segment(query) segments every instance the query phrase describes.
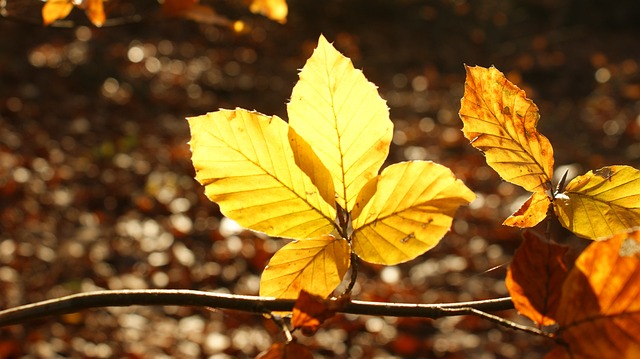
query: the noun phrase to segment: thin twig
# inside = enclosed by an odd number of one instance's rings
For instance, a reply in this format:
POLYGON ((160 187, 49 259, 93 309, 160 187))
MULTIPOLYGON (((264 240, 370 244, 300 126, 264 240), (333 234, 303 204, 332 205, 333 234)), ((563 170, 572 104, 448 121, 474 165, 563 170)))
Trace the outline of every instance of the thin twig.
MULTIPOLYGON (((555 335, 551 333, 546 332, 538 328, 528 326, 519 324, 514 322, 492 314, 479 310, 475 308, 460 308, 455 310, 456 313, 463 312, 467 314, 474 314, 495 323, 508 328, 522 331, 550 339, 556 340, 555 335)), ((446 308, 445 311, 449 311, 446 308)))
MULTIPOLYGON (((0 311, 0 327, 25 323, 25 322, 49 316, 78 312, 82 310, 93 308, 141 305, 160 305, 197 306, 236 310, 261 314, 267 311, 292 311, 295 300, 266 297, 250 296, 177 289, 150 289, 148 290, 110 290, 81 293, 20 306, 0 311)), ((354 300, 347 304, 341 313, 381 316, 436 318, 461 315, 476 314, 472 310, 487 312, 500 311, 513 309, 513 303, 509 297, 495 299, 443 304, 422 304, 371 302, 354 300)))

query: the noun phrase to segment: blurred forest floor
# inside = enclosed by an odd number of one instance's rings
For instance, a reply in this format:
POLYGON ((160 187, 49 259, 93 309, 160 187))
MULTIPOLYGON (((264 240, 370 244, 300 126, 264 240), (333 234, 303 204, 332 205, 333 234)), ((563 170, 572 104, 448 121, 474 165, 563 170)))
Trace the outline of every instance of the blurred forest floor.
MULTIPOLYGON (((289 0, 289 21, 283 25, 251 14, 236 1, 208 2, 223 15, 246 22, 243 32, 181 20, 150 20, 95 29, 78 13, 71 28, 44 28, 37 24, 0 18, 0 308, 96 289, 184 288, 256 295, 261 272, 272 253, 286 242, 243 230, 222 217, 193 178, 185 117, 225 108, 243 107, 286 118, 286 105, 299 70, 313 51, 321 32, 361 70, 387 100, 396 129, 389 162, 424 158, 449 166, 480 198, 459 212, 451 231, 435 249, 411 262, 389 268, 364 264, 353 297, 364 300, 435 303, 507 296, 504 280, 507 265, 520 240, 519 231, 499 225, 528 195, 501 180, 462 136, 458 114, 464 79, 464 64, 498 67, 541 108, 540 130, 554 145, 557 175, 569 169, 569 177, 610 164, 640 165, 640 2, 634 1, 507 1, 493 0, 311 1, 289 0)), ((184 307, 129 307, 97 309, 0 329, 0 358, 63 358, 208 358, 253 357, 279 337, 275 326, 260 317, 240 313, 184 307)), ((511 331, 474 317, 455 317, 436 320, 341 316, 333 319, 314 337, 300 339, 314 348, 318 358, 541 358, 550 344, 530 335, 511 331)), ((40 1, 6 0, 7 13, 39 22, 40 1)), ((133 0, 122 10, 152 14, 158 4, 133 0)), ((560 242, 585 245, 556 227, 554 234, 560 242)), ((514 311, 498 314, 516 319, 514 311)))

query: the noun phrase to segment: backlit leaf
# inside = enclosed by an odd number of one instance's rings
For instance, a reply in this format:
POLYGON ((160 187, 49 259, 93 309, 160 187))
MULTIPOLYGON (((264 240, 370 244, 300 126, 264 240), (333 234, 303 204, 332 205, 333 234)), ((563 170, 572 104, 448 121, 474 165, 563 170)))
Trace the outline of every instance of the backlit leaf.
POLYGON ((294 329, 300 329, 304 335, 309 336, 315 334, 321 324, 328 319, 334 316, 337 311, 342 309, 349 301, 349 297, 341 297, 337 299, 326 299, 320 296, 314 295, 302 290, 297 299, 292 312, 291 323, 294 329))
POLYGON ((255 359, 313 359, 313 355, 307 346, 298 343, 294 341, 286 343, 277 342, 271 345, 266 351, 259 354, 255 359))
POLYGON ((566 354, 573 358, 635 358, 640 356, 640 284, 640 232, 636 232, 619 234, 607 240, 591 243, 587 249, 580 255, 565 281, 556 319, 560 327, 557 335, 567 345, 557 347, 547 358, 569 357, 566 354), (634 251, 621 250, 623 246, 639 248, 634 251))
POLYGON ((264 15, 270 19, 282 23, 286 23, 286 20, 288 12, 288 8, 287 4, 285 0, 252 0, 249 8, 251 12, 264 15))
POLYGON ((640 170, 627 166, 611 166, 599 169, 573 179, 566 187, 565 192, 557 196, 554 201, 554 209, 562 225, 579 236, 591 239, 599 239, 623 232, 640 225, 640 170))
POLYGON ((526 316, 540 326, 546 326, 554 324, 561 293, 562 285, 567 275, 568 270, 563 258, 569 248, 545 240, 536 233, 529 231, 524 231, 524 240, 515 254, 506 276, 506 284, 515 306, 519 313, 526 316))
POLYGON ((388 153, 393 131, 393 127, 385 101, 381 99, 374 84, 368 82, 361 71, 354 69, 353 64, 321 36, 317 48, 300 73, 300 81, 295 85, 288 108, 289 123, 292 128, 313 147, 317 155, 332 175, 338 204, 348 211, 352 210, 358 193, 370 179, 376 176, 388 153))
POLYGON ((367 262, 390 265, 410 260, 435 246, 449 230, 455 213, 459 206, 467 204, 475 198, 475 194, 456 178, 448 168, 432 162, 424 161, 414 161, 394 164, 383 170, 380 176, 372 179, 359 196, 352 214, 353 228, 352 242, 354 250, 358 256, 367 262))
POLYGON ((106 15, 104 9, 104 5, 103 0, 84 0, 82 4, 82 8, 84 8, 86 14, 89 19, 95 26, 100 27, 105 23, 106 19, 106 15))
POLYGON ((526 98, 525 92, 506 79, 504 75, 494 67, 488 68, 465 66, 467 71, 464 96, 461 102, 460 116, 464 124, 463 133, 473 146, 484 152, 488 164, 505 180, 518 185, 531 192, 543 192, 551 189, 551 180, 553 172, 553 150, 547 138, 538 132, 536 128, 539 117, 538 108, 530 99, 526 98))
POLYGON ((520 208, 503 222, 504 225, 512 226, 522 228, 528 228, 536 226, 539 223, 547 216, 549 205, 551 204, 551 200, 545 192, 535 192, 520 208))
POLYGON ((66 18, 69 14, 73 8, 73 4, 71 0, 48 0, 44 5, 42 9, 42 13, 43 21, 44 25, 49 25, 57 20, 66 18))
MULTIPOLYGON (((312 156, 312 154, 295 154, 290 146, 287 123, 275 116, 270 117, 254 112, 238 109, 219 111, 200 116, 190 118, 192 159, 196 172, 196 179, 205 186, 205 193, 213 201, 219 204, 222 213, 246 227, 275 236, 282 236, 300 239, 329 233, 333 230, 336 213, 333 202, 327 203, 324 198, 332 198, 333 193, 321 193, 308 176, 296 164, 296 157, 312 156)), ((304 150, 303 146, 297 146, 296 151, 304 150)))
POLYGON ((341 282, 350 264, 350 247, 346 240, 339 238, 335 238, 331 235, 324 235, 316 238, 291 242, 276 252, 262 274, 260 286, 260 296, 294 299, 298 297, 301 290, 326 298, 341 282))

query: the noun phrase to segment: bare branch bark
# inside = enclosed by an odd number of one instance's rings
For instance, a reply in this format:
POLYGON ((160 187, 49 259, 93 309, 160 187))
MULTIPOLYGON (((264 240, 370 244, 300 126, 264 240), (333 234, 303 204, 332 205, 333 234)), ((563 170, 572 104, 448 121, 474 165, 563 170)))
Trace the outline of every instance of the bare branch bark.
MULTIPOLYGON (((263 313, 271 311, 291 311, 296 300, 277 299, 268 297, 249 296, 207 292, 192 290, 151 289, 149 290, 110 290, 81 293, 20 306, 0 311, 0 327, 19 324, 32 320, 49 316, 72 313, 87 309, 94 308, 140 305, 159 305, 196 306, 245 311, 255 313, 263 313)), ((470 314, 470 308, 484 312, 500 311, 513 309, 513 304, 510 297, 455 303, 431 304, 372 302, 352 300, 341 312, 355 314, 381 316, 436 318, 470 314)))

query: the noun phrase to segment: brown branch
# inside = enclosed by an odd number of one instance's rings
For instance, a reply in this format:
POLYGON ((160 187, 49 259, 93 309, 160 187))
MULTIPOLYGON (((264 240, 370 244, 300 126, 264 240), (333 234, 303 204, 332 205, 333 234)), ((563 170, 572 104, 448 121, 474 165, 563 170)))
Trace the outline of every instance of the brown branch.
MULTIPOLYGON (((152 289, 150 290, 110 290, 81 293, 20 306, 0 311, 0 327, 19 324, 48 316, 72 313, 91 308, 143 305, 158 305, 197 306, 236 310, 261 314, 270 311, 291 311, 296 300, 206 292, 191 290, 152 289)), ((379 316, 412 317, 433 318, 471 314, 470 308, 484 312, 500 311, 513 309, 513 304, 510 297, 457 303, 429 304, 393 303, 360 301, 354 300, 347 304, 342 313, 379 316)))

